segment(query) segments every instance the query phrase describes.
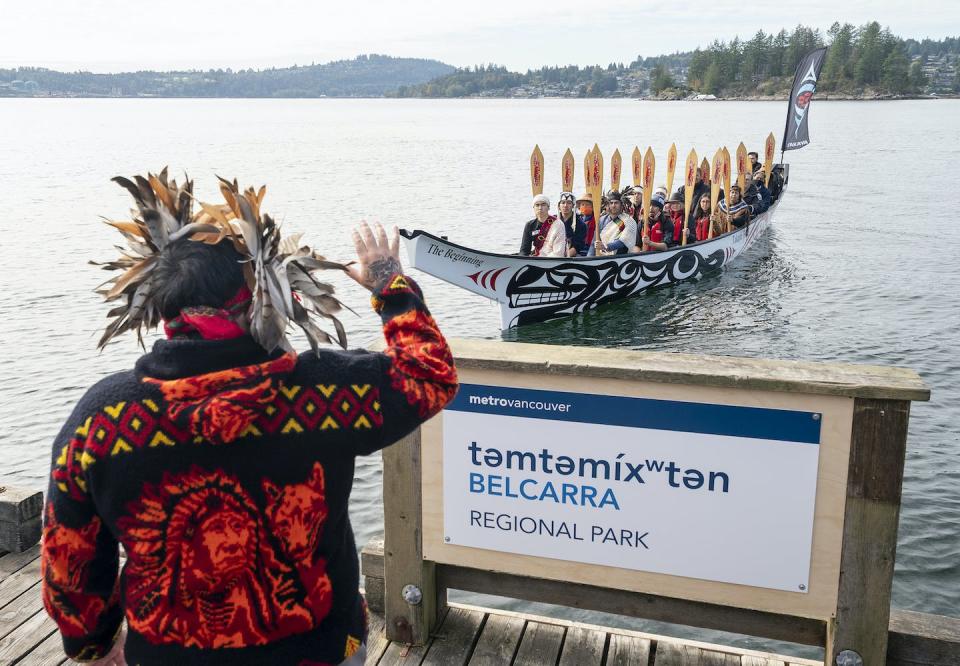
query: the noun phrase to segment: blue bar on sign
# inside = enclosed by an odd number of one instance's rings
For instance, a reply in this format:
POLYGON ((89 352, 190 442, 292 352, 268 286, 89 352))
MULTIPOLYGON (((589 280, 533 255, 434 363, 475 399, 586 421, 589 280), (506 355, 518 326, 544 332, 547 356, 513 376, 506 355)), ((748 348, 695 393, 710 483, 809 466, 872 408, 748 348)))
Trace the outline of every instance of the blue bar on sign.
POLYGON ((446 410, 585 423, 774 440, 820 445, 821 417, 810 412, 628 397, 470 384, 461 384, 458 393, 446 410))

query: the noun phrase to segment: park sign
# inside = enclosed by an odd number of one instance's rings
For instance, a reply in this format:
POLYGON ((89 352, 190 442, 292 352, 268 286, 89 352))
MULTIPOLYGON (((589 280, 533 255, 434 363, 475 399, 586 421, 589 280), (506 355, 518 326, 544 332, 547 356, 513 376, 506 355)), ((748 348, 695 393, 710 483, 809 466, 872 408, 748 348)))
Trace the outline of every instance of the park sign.
POLYGON ((820 413, 472 384, 465 384, 443 414, 443 527, 445 543, 518 554, 802 593, 808 591, 820 442, 820 413), (758 552, 775 552, 778 556, 757 567, 758 552))

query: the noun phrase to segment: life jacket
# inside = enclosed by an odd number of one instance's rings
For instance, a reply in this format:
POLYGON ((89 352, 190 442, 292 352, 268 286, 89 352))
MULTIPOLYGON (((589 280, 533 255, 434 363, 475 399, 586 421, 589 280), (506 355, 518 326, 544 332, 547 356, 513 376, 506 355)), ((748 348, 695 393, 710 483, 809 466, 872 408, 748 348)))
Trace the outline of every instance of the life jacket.
POLYGON ((683 212, 681 211, 676 213, 672 212, 670 213, 674 226, 673 240, 678 243, 681 241, 683 226, 683 212))
POLYGON ((711 221, 709 216, 704 216, 696 219, 696 240, 699 241, 707 240, 709 235, 710 225, 711 221))
POLYGON ((649 228, 649 233, 650 241, 659 243, 663 241, 664 236, 661 225, 661 221, 659 219, 656 223, 649 228))
POLYGON ((556 218, 552 216, 549 216, 540 226, 532 240, 532 256, 539 256, 544 243, 549 234, 552 224, 555 222, 556 218))

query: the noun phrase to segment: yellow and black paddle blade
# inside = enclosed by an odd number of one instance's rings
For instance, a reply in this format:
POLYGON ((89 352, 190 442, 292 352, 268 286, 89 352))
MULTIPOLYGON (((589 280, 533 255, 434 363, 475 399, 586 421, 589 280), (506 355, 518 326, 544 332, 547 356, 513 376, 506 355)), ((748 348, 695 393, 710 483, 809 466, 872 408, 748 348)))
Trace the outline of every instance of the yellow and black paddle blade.
POLYGON ((536 144, 530 158, 530 174, 532 195, 536 196, 543 193, 544 181, 544 176, 543 165, 544 167, 543 154, 536 144))
POLYGON ((561 163, 561 174, 562 192, 573 192, 574 176, 574 157, 569 147, 564 154, 561 163))

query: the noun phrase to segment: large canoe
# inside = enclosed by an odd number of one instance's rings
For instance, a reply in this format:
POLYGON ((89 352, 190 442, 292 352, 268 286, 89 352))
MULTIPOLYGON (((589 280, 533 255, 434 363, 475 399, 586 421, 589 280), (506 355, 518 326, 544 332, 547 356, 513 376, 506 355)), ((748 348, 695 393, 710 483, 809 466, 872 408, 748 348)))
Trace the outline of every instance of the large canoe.
MULTIPOLYGON (((603 304, 631 297, 649 289, 695 279, 719 270, 742 254, 766 231, 783 196, 782 191, 769 210, 753 219, 744 227, 711 239, 666 250, 598 257, 546 258, 490 253, 465 247, 423 231, 401 230, 412 266, 456 286, 498 302, 501 310, 502 329, 569 316, 603 304)), ((784 164, 784 178, 788 179, 788 169, 784 164)))

